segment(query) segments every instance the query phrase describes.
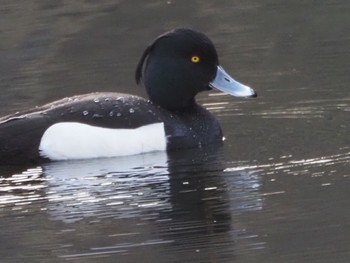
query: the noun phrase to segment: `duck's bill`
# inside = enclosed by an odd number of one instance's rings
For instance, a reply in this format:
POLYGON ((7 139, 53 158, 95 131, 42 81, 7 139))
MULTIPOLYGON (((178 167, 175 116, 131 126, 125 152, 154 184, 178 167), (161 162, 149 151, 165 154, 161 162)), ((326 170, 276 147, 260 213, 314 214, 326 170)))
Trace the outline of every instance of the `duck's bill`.
POLYGON ((217 71, 215 79, 211 82, 210 81, 209 85, 211 88, 216 89, 228 94, 238 97, 256 97, 257 93, 251 88, 238 82, 235 80, 227 73, 224 70, 221 66, 217 66, 217 71))

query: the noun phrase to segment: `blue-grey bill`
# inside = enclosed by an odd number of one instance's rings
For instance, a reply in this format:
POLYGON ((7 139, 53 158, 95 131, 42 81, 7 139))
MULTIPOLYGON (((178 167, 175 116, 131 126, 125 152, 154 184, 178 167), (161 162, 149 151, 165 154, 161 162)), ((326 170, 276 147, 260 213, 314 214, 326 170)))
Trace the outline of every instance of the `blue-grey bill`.
POLYGON ((216 89, 228 94, 238 97, 256 97, 257 95, 255 91, 251 88, 245 85, 240 83, 235 80, 227 73, 225 71, 221 66, 217 66, 217 71, 215 79, 211 82, 210 81, 209 85, 211 88, 216 89))

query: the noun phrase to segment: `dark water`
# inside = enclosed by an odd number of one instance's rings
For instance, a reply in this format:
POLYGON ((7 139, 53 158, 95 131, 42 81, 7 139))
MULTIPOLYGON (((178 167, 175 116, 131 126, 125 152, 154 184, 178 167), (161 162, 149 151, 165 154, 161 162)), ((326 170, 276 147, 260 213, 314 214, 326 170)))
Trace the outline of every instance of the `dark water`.
POLYGON ((145 46, 157 35, 175 27, 192 27, 207 33, 216 44, 222 65, 240 81, 254 87, 260 95, 256 100, 241 100, 215 93, 203 94, 197 99, 214 113, 222 124, 226 139, 224 148, 206 148, 169 155, 156 153, 125 158, 53 163, 38 167, 0 167, 0 262, 271 262, 350 262, 350 135, 350 94, 349 90, 350 32, 350 1, 331 1, 191 1, 23 1, 2 1, 0 8, 0 115, 18 111, 70 95, 98 91, 116 91, 144 95, 143 91, 134 84, 134 69, 145 46))

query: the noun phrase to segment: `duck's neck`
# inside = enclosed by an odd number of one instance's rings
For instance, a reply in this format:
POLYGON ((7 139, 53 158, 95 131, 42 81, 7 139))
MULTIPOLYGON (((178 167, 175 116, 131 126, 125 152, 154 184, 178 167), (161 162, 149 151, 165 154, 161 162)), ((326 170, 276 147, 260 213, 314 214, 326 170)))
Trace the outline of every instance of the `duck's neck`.
POLYGON ((180 112, 188 112, 192 111, 198 106, 194 98, 186 98, 179 96, 173 95, 175 96, 169 96, 169 94, 166 95, 168 96, 162 96, 159 94, 149 94, 149 98, 152 103, 161 107, 167 110, 175 113, 180 112))

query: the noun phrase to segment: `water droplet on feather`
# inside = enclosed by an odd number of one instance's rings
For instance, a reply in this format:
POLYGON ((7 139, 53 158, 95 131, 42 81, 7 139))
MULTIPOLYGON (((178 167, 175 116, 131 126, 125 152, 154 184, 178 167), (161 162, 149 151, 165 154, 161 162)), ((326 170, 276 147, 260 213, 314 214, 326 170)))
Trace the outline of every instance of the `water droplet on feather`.
POLYGON ((92 118, 96 118, 94 119, 99 118, 103 118, 104 116, 100 114, 96 113, 94 114, 93 114, 92 118))

